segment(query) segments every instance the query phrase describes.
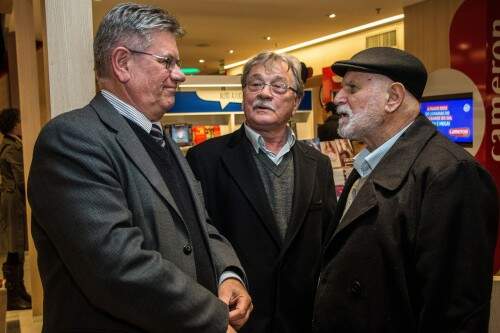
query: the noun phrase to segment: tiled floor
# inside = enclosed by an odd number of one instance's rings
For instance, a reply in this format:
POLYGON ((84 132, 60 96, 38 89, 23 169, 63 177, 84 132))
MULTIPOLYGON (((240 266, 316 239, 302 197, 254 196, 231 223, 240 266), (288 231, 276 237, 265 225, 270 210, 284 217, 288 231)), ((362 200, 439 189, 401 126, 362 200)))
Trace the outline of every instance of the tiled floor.
MULTIPOLYGON (((32 311, 30 310, 23 310, 21 311, 8 311, 6 317, 8 323, 7 328, 8 328, 7 333, 40 333, 42 328, 42 318, 33 318, 32 311), (19 325, 14 324, 18 320, 19 325)), ((25 258, 24 277, 25 275, 25 285, 28 292, 30 292, 31 288, 30 270, 29 263, 28 253, 26 253, 25 258)), ((5 260, 5 258, 0 258, 0 266, 5 260)), ((3 275, 0 268, 0 278, 3 278, 3 275)))
POLYGON ((33 319, 32 312, 31 310, 24 310, 20 311, 7 311, 7 324, 8 322, 7 328, 11 327, 11 330, 7 329, 7 333, 41 333, 42 327, 42 322, 41 318, 37 318, 33 319), (15 325, 13 324, 9 325, 9 322, 14 322, 19 321, 19 325, 15 325), (20 330, 16 328, 19 326, 20 330))

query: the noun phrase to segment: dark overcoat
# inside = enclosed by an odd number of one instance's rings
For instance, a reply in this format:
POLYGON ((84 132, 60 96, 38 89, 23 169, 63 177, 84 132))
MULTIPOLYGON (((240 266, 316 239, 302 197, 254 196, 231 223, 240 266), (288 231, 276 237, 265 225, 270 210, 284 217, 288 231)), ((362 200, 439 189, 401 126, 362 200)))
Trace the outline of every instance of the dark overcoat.
POLYGON ((250 292, 254 305, 254 310, 248 322, 240 332, 277 333, 303 333, 310 330, 312 307, 317 280, 320 254, 325 231, 331 221, 336 201, 331 165, 328 158, 313 148, 299 141, 292 148, 294 167, 294 182, 292 210, 285 239, 281 240, 269 202, 253 156, 255 153, 242 127, 231 134, 210 140, 189 150, 187 158, 196 176, 201 180, 209 214, 220 231, 233 245, 248 276, 250 292))
MULTIPOLYGON (((497 235, 498 213, 498 195, 490 174, 461 147, 445 139, 424 116, 420 115, 388 152, 372 172, 328 242, 325 249, 321 275, 315 300, 313 326, 315 332, 384 333, 424 333, 437 332, 486 333, 488 329, 492 275, 493 254, 497 235)), ((335 216, 339 222, 340 213, 335 216)))

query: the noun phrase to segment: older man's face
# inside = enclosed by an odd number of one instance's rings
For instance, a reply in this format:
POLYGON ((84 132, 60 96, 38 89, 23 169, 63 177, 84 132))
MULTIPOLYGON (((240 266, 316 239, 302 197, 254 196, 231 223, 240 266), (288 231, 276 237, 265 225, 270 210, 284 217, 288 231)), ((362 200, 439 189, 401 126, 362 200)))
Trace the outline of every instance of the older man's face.
POLYGON ((249 90, 248 85, 256 82, 260 82, 272 84, 282 82, 293 88, 294 84, 293 74, 288 68, 287 64, 280 61, 270 64, 254 66, 250 71, 247 80, 247 86, 243 92, 243 106, 247 124, 253 129, 257 131, 264 130, 262 131, 278 129, 285 127, 287 123, 298 107, 299 99, 294 91, 289 89, 283 94, 278 94, 272 91, 271 87, 267 84, 261 91, 253 92, 249 90))
POLYGON ((378 135, 383 126, 385 116, 384 107, 387 100, 388 93, 387 92, 389 81, 380 75, 376 74, 350 71, 345 74, 342 84, 342 88, 335 96, 334 102, 337 106, 337 112, 340 116, 338 132, 341 137, 368 142, 378 135))
MULTIPOLYGON (((185 76, 176 64, 173 68, 167 69, 164 63, 150 55, 138 53, 132 53, 132 58, 129 67, 131 78, 125 85, 125 89, 134 105, 152 121, 156 121, 160 120, 164 113, 173 107, 175 100, 175 94, 177 85, 185 80, 185 76)), ((166 32, 157 32, 152 34, 152 44, 147 50, 138 50, 164 57, 171 57, 177 60, 180 59, 175 37, 172 33, 166 32)))

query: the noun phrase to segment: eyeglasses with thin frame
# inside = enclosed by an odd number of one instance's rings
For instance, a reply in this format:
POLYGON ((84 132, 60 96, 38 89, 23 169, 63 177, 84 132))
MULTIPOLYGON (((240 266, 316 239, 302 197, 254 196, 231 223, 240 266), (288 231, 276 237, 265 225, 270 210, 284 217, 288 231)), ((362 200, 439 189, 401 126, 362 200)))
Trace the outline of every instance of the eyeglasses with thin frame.
POLYGON ((255 92, 253 93, 259 92, 263 90, 265 86, 269 86, 271 88, 272 92, 276 94, 281 95, 285 94, 289 89, 297 94, 297 90, 289 86, 287 83, 279 81, 275 82, 267 83, 263 81, 259 80, 252 80, 248 82, 247 81, 246 88, 251 92, 255 92))
POLYGON ((174 57, 170 56, 161 56, 146 52, 142 51, 135 50, 127 48, 131 53, 142 54, 151 56, 157 59, 159 63, 163 64, 164 65, 166 69, 170 71, 174 69, 176 65, 180 68, 181 67, 181 63, 179 59, 175 59, 174 57))

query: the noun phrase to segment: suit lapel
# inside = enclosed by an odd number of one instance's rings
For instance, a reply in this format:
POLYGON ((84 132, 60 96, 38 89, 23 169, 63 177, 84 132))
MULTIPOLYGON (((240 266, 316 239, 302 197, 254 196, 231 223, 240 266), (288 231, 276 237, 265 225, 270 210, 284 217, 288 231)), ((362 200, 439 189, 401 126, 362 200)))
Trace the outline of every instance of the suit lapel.
POLYGON ((357 219, 364 214, 377 205, 377 201, 371 180, 367 179, 365 183, 361 188, 351 205, 347 210, 344 215, 339 217, 339 224, 331 238, 333 238, 340 232, 347 227, 357 219))
POLYGON ((165 199, 168 203, 176 211, 178 215, 182 217, 173 197, 151 159, 142 144, 126 121, 105 99, 101 94, 97 94, 90 104, 102 121, 116 132, 116 138, 118 143, 144 176, 150 183, 153 188, 157 191, 159 195, 165 199))
POLYGON ((315 183, 317 168, 317 160, 306 153, 297 141, 292 148, 293 159, 294 163, 294 180, 293 199, 292 210, 287 230, 282 252, 283 254, 292 242, 303 223, 310 207, 315 183))
POLYGON ((222 160, 228 172, 231 176, 256 212, 278 246, 281 247, 282 243, 272 211, 267 198, 265 190, 253 157, 254 152, 251 147, 246 138, 243 126, 233 134, 228 144, 228 149, 226 149, 222 156, 222 160))
POLYGON ((176 144, 167 134, 165 138, 167 145, 172 152, 176 160, 179 165, 188 185, 189 190, 195 207, 199 223, 204 235, 207 235, 207 233, 205 221, 206 217, 202 191, 200 183, 196 183, 195 177, 185 158, 176 144))

